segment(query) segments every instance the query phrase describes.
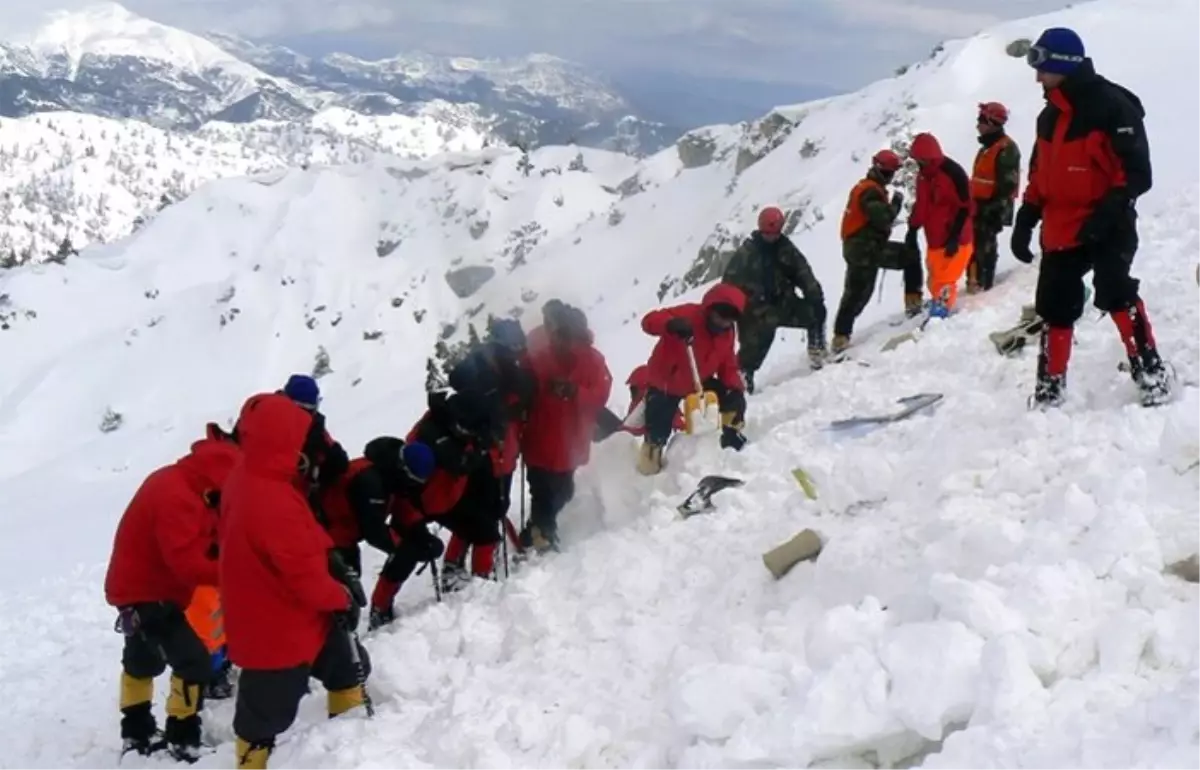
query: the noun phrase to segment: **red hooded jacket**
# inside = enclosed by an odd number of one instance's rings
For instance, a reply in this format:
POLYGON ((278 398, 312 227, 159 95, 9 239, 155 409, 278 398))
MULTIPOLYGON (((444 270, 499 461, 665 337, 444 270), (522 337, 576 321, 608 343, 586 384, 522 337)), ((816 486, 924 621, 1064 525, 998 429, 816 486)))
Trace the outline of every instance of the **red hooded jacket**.
POLYGON ((197 586, 217 584, 217 561, 212 551, 217 542, 217 515, 204 501, 206 491, 220 490, 239 455, 238 447, 231 442, 205 438, 192 444, 189 455, 150 474, 138 489, 118 524, 105 583, 106 601, 115 608, 139 603, 169 602, 186 609, 197 586))
POLYGON ((671 395, 681 397, 696 391, 684 341, 666 331, 667 322, 673 318, 684 317, 690 321, 694 331, 693 345, 701 382, 715 376, 727 387, 741 392, 745 386, 739 372, 735 349, 735 335, 733 327, 715 335, 708 329, 707 316, 710 308, 716 304, 729 304, 743 312, 745 304, 745 295, 737 287, 724 283, 718 283, 705 294, 701 303, 692 303, 654 310, 642 317, 642 329, 648 334, 659 337, 648 362, 647 385, 671 395))
POLYGON ((611 392, 612 378, 603 355, 590 344, 577 344, 563 352, 555 351, 546 328, 538 326, 528 336, 527 366, 536 378, 537 389, 525 426, 521 447, 526 463, 531 467, 561 473, 573 471, 588 462, 597 415, 606 404, 611 392), (567 400, 554 394, 551 384, 556 381, 565 381, 575 385, 576 394, 567 400))
POLYGON ((952 159, 945 157, 937 140, 931 134, 917 134, 911 148, 911 157, 925 162, 917 176, 915 201, 909 220, 909 228, 924 228, 927 247, 931 249, 943 249, 957 227, 959 245, 967 245, 973 242, 973 224, 974 202, 971 195, 969 177, 960 165, 952 159))
POLYGON ((297 461, 313 418, 283 395, 261 394, 251 397, 243 411, 238 428, 242 458, 231 473, 222 492, 220 526, 220 578, 230 660, 246 669, 277 670, 312 663, 323 645, 332 623, 332 613, 349 608, 349 592, 329 574, 328 553, 334 543, 321 527, 300 490, 297 461))

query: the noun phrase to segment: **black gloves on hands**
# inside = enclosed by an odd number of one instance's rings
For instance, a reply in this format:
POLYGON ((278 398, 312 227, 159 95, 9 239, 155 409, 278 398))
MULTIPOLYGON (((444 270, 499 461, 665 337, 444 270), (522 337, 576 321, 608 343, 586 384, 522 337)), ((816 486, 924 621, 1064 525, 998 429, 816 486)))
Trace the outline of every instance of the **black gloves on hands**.
POLYGON ((1033 229, 1041 219, 1041 212, 1040 208, 1031 204, 1023 204, 1017 213, 1011 239, 1011 249, 1015 258, 1024 263, 1029 264, 1033 262, 1034 256, 1031 247, 1033 229))
POLYGON ((682 317, 675 317, 667 321, 665 328, 668 333, 685 341, 689 341, 693 339, 694 335, 694 329, 689 319, 682 317))
MULTIPOLYGON (((348 631, 353 631, 357 629, 361 618, 361 612, 362 608, 366 603, 364 595, 364 602, 360 605, 350 588, 346 587, 348 602, 347 608, 334 613, 335 621, 340 627, 348 631)), ((361 584, 359 589, 361 592, 361 584)))
POLYGON ((444 545, 441 539, 430 533, 425 524, 418 524, 400 533, 401 539, 401 547, 409 549, 413 557, 420 562, 427 562, 434 561, 441 557, 444 551, 444 545))

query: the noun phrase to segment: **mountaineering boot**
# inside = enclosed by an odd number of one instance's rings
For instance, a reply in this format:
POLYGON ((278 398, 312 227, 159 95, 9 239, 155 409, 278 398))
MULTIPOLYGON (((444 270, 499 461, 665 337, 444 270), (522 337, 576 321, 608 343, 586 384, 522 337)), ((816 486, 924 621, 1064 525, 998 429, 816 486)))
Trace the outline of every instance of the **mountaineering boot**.
POLYGON ((373 631, 394 622, 395 618, 394 610, 390 607, 382 608, 373 606, 370 610, 369 614, 368 631, 373 631))
POLYGON ((224 700, 233 696, 232 663, 226 658, 214 674, 212 679, 204 686, 202 697, 207 700, 224 700))
POLYGON ((842 334, 835 334, 832 340, 830 350, 831 356, 839 356, 845 353, 850 345, 850 336, 842 334))
POLYGON ((808 344, 807 351, 811 370, 820 370, 824 366, 827 355, 827 347, 824 330, 820 328, 809 329, 807 338, 808 344))
POLYGON ((980 271, 978 263, 973 260, 968 264, 966 294, 973 295, 980 293, 983 289, 980 277, 980 271))
POLYGON ((543 554, 551 551, 559 552, 559 542, 556 532, 546 527, 531 524, 521 532, 518 539, 522 547, 533 550, 539 554, 543 554))
POLYGON ((137 678, 122 672, 120 685, 121 735, 123 742, 122 754, 132 751, 145 756, 149 755, 166 747, 166 741, 156 722, 151 709, 154 687, 152 678, 137 678))
POLYGON ((461 590, 469 584, 471 579, 464 564, 451 561, 446 561, 443 566, 442 572, 440 577, 441 581, 441 589, 443 593, 453 593, 461 590))
POLYGON ((755 393, 755 387, 754 376, 755 372, 752 371, 742 370, 741 375, 746 387, 746 394, 751 395, 755 393))
POLYGON ((1129 362, 1131 377, 1141 392, 1141 401, 1144 406, 1158 406, 1169 400, 1173 391, 1174 373, 1163 362, 1158 352, 1150 323, 1145 311, 1144 303, 1140 299, 1125 311, 1115 311, 1110 314, 1125 347, 1129 362))
POLYGON ((1073 329, 1069 327, 1045 327, 1041 335, 1035 391, 1029 403, 1030 408, 1041 407, 1058 407, 1064 403, 1066 394, 1066 374, 1072 347, 1073 329))
POLYGON ((327 708, 328 714, 331 719, 365 704, 364 687, 356 686, 340 690, 332 690, 327 692, 327 708))
POLYGON ((905 293, 904 298, 905 318, 913 318, 921 314, 922 310, 922 295, 919 293, 905 293))
POLYGON ((748 441, 742 431, 744 423, 736 421, 736 414, 732 412, 726 412, 721 414, 722 422, 722 431, 720 439, 720 445, 722 449, 732 448, 736 451, 741 451, 748 441))
POLYGON ((167 719, 164 732, 170 754, 177 760, 191 763, 199 759, 201 743, 201 720, 198 712, 201 706, 201 685, 187 682, 174 673, 171 677, 171 688, 167 703, 167 719))
POLYGON ((640 474, 646 476, 652 476, 658 474, 664 468, 663 446, 644 440, 640 448, 637 464, 637 469, 640 474))
POLYGON ((265 770, 269 756, 274 747, 274 742, 252 744, 237 736, 235 743, 235 756, 238 770, 265 770))

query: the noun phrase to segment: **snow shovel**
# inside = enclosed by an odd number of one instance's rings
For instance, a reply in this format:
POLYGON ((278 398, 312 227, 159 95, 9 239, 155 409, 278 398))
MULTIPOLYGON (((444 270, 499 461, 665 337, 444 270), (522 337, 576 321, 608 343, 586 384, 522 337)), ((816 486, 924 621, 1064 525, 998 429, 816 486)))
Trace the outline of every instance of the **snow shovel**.
POLYGON ((762 558, 764 564, 776 580, 781 579, 797 564, 803 561, 815 560, 819 555, 823 547, 823 543, 820 537, 815 531, 806 528, 784 543, 763 554, 762 558))
POLYGON ((685 396, 685 431, 690 435, 701 435, 719 432, 722 426, 721 417, 717 394, 712 391, 705 391, 700 377, 693 346, 688 342, 687 353, 696 391, 685 396))

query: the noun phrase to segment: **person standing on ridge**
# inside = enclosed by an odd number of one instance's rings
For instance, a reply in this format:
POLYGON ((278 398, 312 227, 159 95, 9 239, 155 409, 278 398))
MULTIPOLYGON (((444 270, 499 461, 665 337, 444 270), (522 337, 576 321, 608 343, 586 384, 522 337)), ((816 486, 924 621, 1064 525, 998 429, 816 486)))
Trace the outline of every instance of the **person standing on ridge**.
POLYGON ((176 760, 195 761, 200 750, 202 689, 213 675, 210 652, 184 615, 198 587, 218 585, 217 538, 217 512, 221 489, 240 455, 235 443, 211 435, 194 443, 185 457, 148 475, 136 492, 118 523, 104 586, 106 602, 119 610, 117 628, 124 636, 120 693, 122 751, 148 755, 165 748, 176 760), (152 710, 155 678, 169 666, 171 670, 165 733, 160 733, 152 710))
POLYGON ((738 358, 747 392, 754 393, 754 377, 772 346, 778 327, 806 329, 810 364, 815 370, 823 365, 826 353, 825 321, 826 313, 823 291, 806 258, 783 232, 786 217, 779 207, 769 206, 758 212, 758 227, 733 254, 724 271, 722 282, 738 287, 747 299, 738 323, 739 350, 738 358), (797 290, 802 291, 803 299, 795 294, 797 290))
POLYGON ((1007 135, 1004 127, 1009 117, 1007 108, 999 102, 980 103, 977 121, 978 140, 981 146, 976 155, 971 180, 971 193, 975 206, 974 227, 974 253, 968 267, 967 293, 972 294, 990 290, 994 284, 998 258, 997 237, 1004 227, 1013 225, 1015 203, 1020 185, 1021 157, 1019 148, 1012 138, 1007 135))
POLYGON ((536 389, 522 433, 521 450, 527 469, 531 511, 527 528, 520 533, 521 544, 541 552, 558 547, 557 520, 559 513, 575 496, 575 471, 588 462, 598 413, 603 409, 611 393, 612 378, 604 356, 593 346, 594 338, 583 310, 569 305, 554 307, 548 303, 543 310, 543 325, 530 331, 526 365, 536 381, 536 389))
POLYGON ((945 156, 937 139, 930 133, 920 133, 914 137, 909 154, 919 167, 916 186, 916 199, 911 213, 905 242, 910 248, 919 249, 916 231, 924 229, 926 244, 926 269, 931 302, 930 315, 942 318, 955 308, 959 282, 973 253, 972 202, 968 177, 959 163, 945 156))
POLYGON ((899 241, 890 241, 892 230, 903 204, 903 194, 896 190, 888 200, 887 189, 903 163, 897 153, 884 149, 874 155, 867 175, 852 188, 842 219, 841 232, 846 270, 843 292, 834 324, 834 335, 831 345, 831 354, 839 355, 849 346, 855 321, 867 306, 874 289, 879 269, 903 270, 905 314, 911 317, 920 313, 922 296, 922 273, 919 250, 899 241))
POLYGON ((1152 187, 1152 169, 1142 103, 1131 91, 1098 75, 1078 35, 1068 28, 1046 29, 1026 56, 1045 92, 1046 104, 1037 120, 1036 143, 1030 159, 1028 182, 1010 241, 1015 258, 1029 264, 1035 259, 1030 247, 1033 228, 1041 222, 1040 246, 1042 252, 1035 303, 1036 311, 1045 322, 1038 361, 1037 382, 1031 405, 1058 406, 1065 400, 1066 376, 1073 340, 1073 327, 1084 311, 1086 273, 1093 271, 1094 305, 1111 316, 1127 353, 1132 379, 1141 391, 1144 406, 1159 405, 1170 397, 1173 377, 1158 353, 1151 325, 1130 268, 1138 245, 1136 201, 1152 187))

